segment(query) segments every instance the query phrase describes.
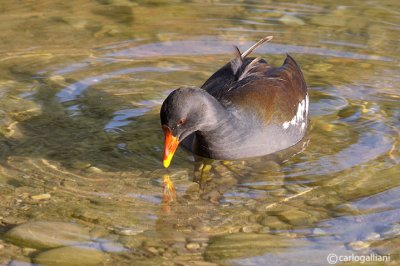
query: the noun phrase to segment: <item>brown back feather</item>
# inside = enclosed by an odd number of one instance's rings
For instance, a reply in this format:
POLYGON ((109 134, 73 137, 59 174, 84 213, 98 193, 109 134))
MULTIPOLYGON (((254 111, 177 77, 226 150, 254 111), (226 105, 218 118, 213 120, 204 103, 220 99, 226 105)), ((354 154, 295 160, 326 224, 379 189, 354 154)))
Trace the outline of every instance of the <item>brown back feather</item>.
POLYGON ((266 123, 275 123, 280 124, 286 121, 290 121, 297 111, 297 106, 305 97, 307 93, 307 89, 302 72, 293 58, 288 55, 282 67, 270 67, 265 64, 258 64, 249 76, 237 82, 223 98, 221 102, 228 102, 233 105, 256 114, 266 123))

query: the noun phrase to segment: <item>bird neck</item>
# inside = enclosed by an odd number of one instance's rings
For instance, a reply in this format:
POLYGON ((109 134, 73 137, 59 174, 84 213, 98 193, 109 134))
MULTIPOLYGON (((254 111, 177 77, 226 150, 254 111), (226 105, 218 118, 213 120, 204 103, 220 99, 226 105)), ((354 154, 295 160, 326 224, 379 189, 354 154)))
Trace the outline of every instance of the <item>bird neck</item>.
POLYGON ((203 126, 196 131, 194 140, 192 144, 192 150, 197 154, 213 158, 215 154, 214 151, 220 151, 230 146, 229 143, 235 143, 243 139, 248 132, 248 126, 242 121, 249 121, 240 117, 240 114, 236 113, 234 109, 227 108, 212 96, 210 94, 207 100, 204 117, 208 124, 203 124, 203 126))
POLYGON ((205 91, 201 90, 201 97, 197 99, 198 101, 194 104, 198 104, 197 110, 200 114, 199 128, 197 130, 204 133, 207 132, 213 132, 218 129, 221 125, 227 123, 226 121, 230 119, 231 114, 216 98, 205 91))

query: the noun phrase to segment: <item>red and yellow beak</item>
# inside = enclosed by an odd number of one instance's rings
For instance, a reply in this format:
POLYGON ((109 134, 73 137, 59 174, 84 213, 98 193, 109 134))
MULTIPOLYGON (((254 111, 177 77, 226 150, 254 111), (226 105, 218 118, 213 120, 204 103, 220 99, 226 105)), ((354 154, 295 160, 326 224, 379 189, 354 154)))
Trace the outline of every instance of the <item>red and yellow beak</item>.
POLYGON ((162 126, 162 129, 164 134, 165 140, 164 149, 163 164, 165 168, 168 168, 171 162, 173 156, 179 144, 179 142, 178 138, 173 136, 170 128, 166 126, 162 126))

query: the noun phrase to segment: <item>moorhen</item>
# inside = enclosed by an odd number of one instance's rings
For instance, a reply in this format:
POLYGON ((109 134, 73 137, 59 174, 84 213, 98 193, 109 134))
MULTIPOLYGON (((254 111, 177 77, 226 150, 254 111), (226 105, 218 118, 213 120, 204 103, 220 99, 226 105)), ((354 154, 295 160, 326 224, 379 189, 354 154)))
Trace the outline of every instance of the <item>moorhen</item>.
POLYGON ((220 160, 228 160, 241 159, 269 154, 291 147, 301 140, 305 135, 308 123, 308 112, 309 102, 307 88, 301 69, 292 57, 288 54, 282 66, 278 67, 271 66, 263 59, 246 57, 258 46, 272 39, 272 35, 262 39, 242 54, 236 46, 236 57, 216 72, 199 88, 190 87, 177 89, 170 93, 163 103, 161 108, 160 115, 165 141, 163 162, 164 167, 168 167, 179 143, 195 154, 203 157, 220 160))

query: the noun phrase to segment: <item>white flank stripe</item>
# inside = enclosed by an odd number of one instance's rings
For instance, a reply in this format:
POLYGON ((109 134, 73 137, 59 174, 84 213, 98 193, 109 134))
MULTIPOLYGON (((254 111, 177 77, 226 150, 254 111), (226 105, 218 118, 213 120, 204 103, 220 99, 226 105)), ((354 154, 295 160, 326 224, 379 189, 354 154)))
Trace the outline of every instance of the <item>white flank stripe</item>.
POLYGON ((308 114, 309 102, 308 94, 306 94, 306 97, 298 104, 297 109, 296 115, 289 121, 284 122, 282 125, 283 129, 288 129, 290 125, 294 126, 300 123, 302 123, 301 127, 303 131, 305 127, 305 122, 303 122, 308 114))

